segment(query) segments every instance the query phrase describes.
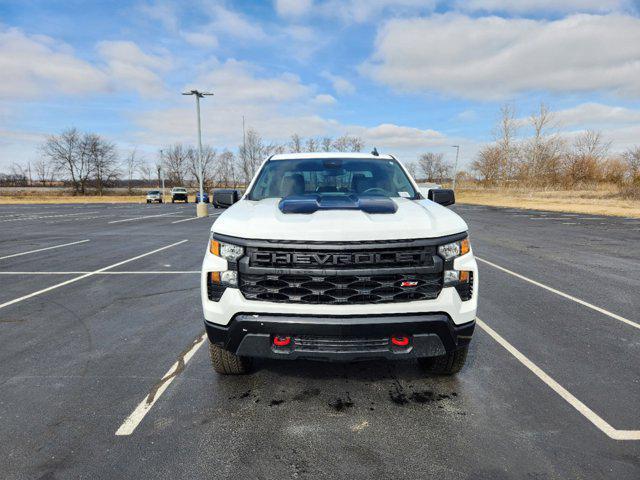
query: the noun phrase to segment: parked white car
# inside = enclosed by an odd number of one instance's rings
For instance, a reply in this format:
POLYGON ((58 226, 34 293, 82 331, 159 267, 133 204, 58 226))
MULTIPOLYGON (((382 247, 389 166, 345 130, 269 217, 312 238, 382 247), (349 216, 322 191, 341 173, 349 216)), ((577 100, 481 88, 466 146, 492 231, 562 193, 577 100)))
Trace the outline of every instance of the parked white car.
POLYGON ((158 190, 151 190, 147 192, 146 199, 146 203, 152 203, 156 202, 159 203, 163 203, 163 199, 162 192, 158 190))

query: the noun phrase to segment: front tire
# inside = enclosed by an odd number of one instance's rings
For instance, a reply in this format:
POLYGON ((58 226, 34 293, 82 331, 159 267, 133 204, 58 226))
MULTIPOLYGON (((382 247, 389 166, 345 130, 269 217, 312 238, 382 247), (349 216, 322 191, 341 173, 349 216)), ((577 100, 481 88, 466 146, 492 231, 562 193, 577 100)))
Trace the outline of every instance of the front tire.
POLYGON ((246 357, 240 357, 210 342, 209 347, 211 361, 213 368, 218 374, 229 375, 239 375, 248 373, 252 363, 250 358, 246 357))
POLYGON ((468 352, 468 345, 459 349, 441 356, 436 357, 422 358, 418 360, 420 364, 427 372, 439 375, 453 375, 459 373, 465 364, 468 352))

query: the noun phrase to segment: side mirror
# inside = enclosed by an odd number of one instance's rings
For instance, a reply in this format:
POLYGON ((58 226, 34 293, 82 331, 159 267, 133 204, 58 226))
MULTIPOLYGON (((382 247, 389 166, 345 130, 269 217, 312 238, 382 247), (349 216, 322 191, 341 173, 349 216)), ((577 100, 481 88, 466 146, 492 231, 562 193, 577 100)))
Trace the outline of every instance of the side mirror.
POLYGON ((428 193, 428 199, 443 206, 447 206, 455 204, 455 195, 453 190, 449 189, 430 189, 428 193))

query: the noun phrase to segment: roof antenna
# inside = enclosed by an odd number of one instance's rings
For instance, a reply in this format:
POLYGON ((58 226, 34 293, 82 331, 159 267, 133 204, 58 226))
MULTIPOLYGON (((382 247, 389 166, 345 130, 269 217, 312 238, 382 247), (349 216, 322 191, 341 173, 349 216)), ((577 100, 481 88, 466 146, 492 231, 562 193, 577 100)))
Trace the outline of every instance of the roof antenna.
POLYGON ((379 156, 379 154, 376 147, 375 146, 371 152, 371 155, 375 156, 379 156))

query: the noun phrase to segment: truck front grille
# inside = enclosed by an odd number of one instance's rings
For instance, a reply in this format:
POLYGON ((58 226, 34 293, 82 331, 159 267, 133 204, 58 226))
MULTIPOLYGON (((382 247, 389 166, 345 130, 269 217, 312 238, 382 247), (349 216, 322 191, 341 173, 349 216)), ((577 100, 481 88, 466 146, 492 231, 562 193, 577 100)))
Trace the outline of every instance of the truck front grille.
POLYGON ((274 302, 318 304, 369 304, 395 302, 405 302, 436 299, 442 288, 442 273, 403 273, 374 275, 274 274, 240 274, 240 290, 246 299, 274 302))
POLYGON ((301 335, 293 338, 294 342, 294 349, 298 351, 321 352, 383 352, 389 350, 389 337, 369 338, 345 337, 323 337, 317 336, 301 335))

